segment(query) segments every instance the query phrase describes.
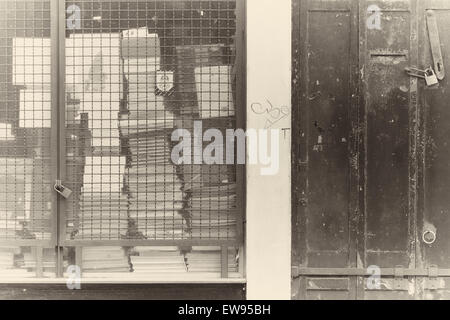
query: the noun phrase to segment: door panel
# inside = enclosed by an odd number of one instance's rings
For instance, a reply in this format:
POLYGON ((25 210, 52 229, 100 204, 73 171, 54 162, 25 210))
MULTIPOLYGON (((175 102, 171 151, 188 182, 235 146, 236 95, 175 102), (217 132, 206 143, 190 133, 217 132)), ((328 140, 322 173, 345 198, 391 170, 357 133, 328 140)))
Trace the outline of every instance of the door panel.
MULTIPOLYGON (((440 269, 450 268, 450 202, 449 198, 450 190, 450 128, 449 124, 450 114, 448 103, 450 84, 448 76, 441 81, 438 88, 421 87, 421 93, 423 97, 423 129, 424 163, 423 170, 424 192, 423 211, 419 221, 419 239, 421 240, 422 258, 421 262, 425 268, 435 265, 440 269), (434 243, 426 244, 421 236, 429 230, 436 232, 436 239, 434 243)), ((433 59, 431 53, 429 37, 426 26, 426 18, 427 10, 433 9, 437 22, 444 64, 445 68, 450 68, 450 41, 447 36, 450 31, 450 4, 446 1, 429 1, 421 5, 419 17, 422 31, 421 66, 428 66, 433 65, 433 59)), ((441 298, 450 299, 450 279, 439 278, 436 283, 436 290, 430 290, 429 281, 425 281, 425 298, 436 299, 441 298)))
MULTIPOLYGON (((355 172, 356 166, 353 159, 355 142, 352 129, 354 107, 353 99, 355 95, 353 83, 357 66, 356 55, 355 19, 357 12, 351 1, 318 2, 305 0, 301 5, 300 36, 299 43, 301 60, 297 61, 303 71, 299 82, 301 99, 298 110, 301 122, 298 133, 299 141, 298 148, 301 159, 298 164, 298 193, 294 201, 302 204, 297 209, 298 215, 292 223, 299 225, 297 243, 293 243, 294 257, 303 268, 351 267, 356 265, 356 249, 354 238, 350 236, 354 230, 355 196, 355 172)), ((294 295, 300 294, 299 298, 316 299, 348 299, 355 295, 355 278, 323 278, 318 276, 309 278, 305 277, 300 279, 301 290, 294 289, 294 295)))
POLYGON ((307 96, 309 100, 308 108, 309 116, 308 147, 309 159, 307 229, 314 232, 307 232, 308 250, 308 266, 326 266, 330 259, 336 259, 338 265, 346 266, 348 251, 349 179, 348 142, 349 138, 350 78, 350 51, 350 24, 351 20, 349 12, 338 12, 330 10, 326 11, 309 12, 308 52, 309 78, 307 96))
MULTIPOLYGON (((447 76, 440 84, 438 89, 423 88, 427 140, 425 147, 426 156, 425 163, 425 195, 424 232, 427 228, 436 227, 437 241, 431 246, 425 246, 425 259, 427 263, 450 268, 450 244, 448 240, 450 236, 450 186, 450 109, 448 105, 448 92, 450 84, 447 76)), ((450 68, 450 39, 446 36, 450 30, 450 6, 445 10, 440 10, 436 12, 445 67, 450 68)), ((424 41, 423 65, 432 65, 432 60, 429 42, 424 41)))
MULTIPOLYGON (((410 215, 409 208, 409 102, 410 82, 403 70, 410 65, 409 57, 410 41, 410 14, 405 7, 400 5, 395 7, 386 7, 380 2, 370 2, 377 4, 381 10, 381 29, 366 29, 366 46, 365 51, 366 57, 364 75, 365 89, 366 143, 366 251, 366 266, 375 265, 382 267, 391 267, 397 265, 409 266, 408 220, 410 215)), ((398 3, 403 4, 408 1, 398 3)))

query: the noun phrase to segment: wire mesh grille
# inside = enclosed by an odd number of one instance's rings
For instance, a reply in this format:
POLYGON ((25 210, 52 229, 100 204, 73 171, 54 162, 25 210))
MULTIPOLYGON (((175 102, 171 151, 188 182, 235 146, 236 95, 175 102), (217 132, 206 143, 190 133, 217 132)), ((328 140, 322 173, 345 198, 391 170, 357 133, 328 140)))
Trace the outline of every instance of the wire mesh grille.
POLYGON ((0 12, 2 16, 0 20, 0 240, 22 240, 26 239, 51 240, 52 224, 51 164, 52 164, 50 144, 51 122, 51 112, 50 75, 51 71, 50 14, 50 1, 20 1, 6 0, 0 2, 0 12))
POLYGON ((234 165, 214 164, 174 164, 171 159, 172 149, 177 142, 170 141, 174 129, 185 129, 193 133, 200 120, 202 133, 211 128, 217 129, 225 136, 225 130, 236 127, 235 106, 235 79, 233 66, 235 62, 236 6, 235 1, 226 0, 222 1, 99 1, 86 0, 82 1, 65 1, 72 23, 66 29, 66 108, 67 184, 74 192, 67 205, 65 227, 68 240, 211 240, 236 240, 236 169, 234 165))

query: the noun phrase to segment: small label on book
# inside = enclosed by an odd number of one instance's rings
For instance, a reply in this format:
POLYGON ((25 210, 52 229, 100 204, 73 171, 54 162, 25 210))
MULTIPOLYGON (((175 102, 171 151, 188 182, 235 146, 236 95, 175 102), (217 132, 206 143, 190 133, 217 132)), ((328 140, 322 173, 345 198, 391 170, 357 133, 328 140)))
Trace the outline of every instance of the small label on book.
POLYGON ((171 91, 173 89, 174 85, 174 75, 173 71, 157 71, 157 81, 156 85, 158 90, 159 91, 163 93, 167 93, 171 91))

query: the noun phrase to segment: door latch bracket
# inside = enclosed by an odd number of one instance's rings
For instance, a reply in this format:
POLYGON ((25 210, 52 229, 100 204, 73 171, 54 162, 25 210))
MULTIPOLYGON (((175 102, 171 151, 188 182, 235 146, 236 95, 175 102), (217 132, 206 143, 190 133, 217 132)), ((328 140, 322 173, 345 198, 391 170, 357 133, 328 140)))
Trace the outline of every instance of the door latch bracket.
POLYGON ((444 65, 440 39, 438 25, 436 15, 433 10, 427 10, 427 21, 428 33, 430 41, 430 45, 433 59, 434 67, 436 74, 438 80, 443 80, 445 77, 445 69, 444 65))

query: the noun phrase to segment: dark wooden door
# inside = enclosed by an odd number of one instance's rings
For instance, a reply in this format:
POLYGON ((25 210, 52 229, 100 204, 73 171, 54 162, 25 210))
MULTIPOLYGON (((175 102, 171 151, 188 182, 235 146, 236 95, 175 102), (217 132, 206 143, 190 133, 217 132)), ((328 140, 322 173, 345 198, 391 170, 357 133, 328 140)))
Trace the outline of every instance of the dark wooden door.
POLYGON ((360 115, 361 143, 363 154, 358 155, 363 160, 360 164, 360 189, 364 190, 360 200, 361 224, 358 231, 361 236, 359 240, 364 242, 359 251, 362 262, 361 267, 366 269, 372 266, 382 269, 394 269, 394 274, 381 270, 382 278, 378 287, 372 289, 364 278, 361 298, 370 299, 384 298, 391 299, 408 299, 414 297, 415 287, 414 279, 399 276, 407 270, 416 268, 415 245, 416 213, 416 145, 417 91, 418 79, 409 77, 404 70, 409 66, 417 64, 417 50, 415 9, 415 1, 360 1, 360 62, 361 66, 360 99, 361 111, 360 115), (367 28, 367 21, 371 15, 369 6, 379 7, 379 27, 367 28), (399 275, 396 280, 395 273, 399 275))
MULTIPOLYGON (((359 1, 355 0, 317 1, 295 1, 294 10, 294 94, 293 98, 295 139, 293 147, 293 297, 299 299, 399 299, 432 298, 445 296, 445 277, 450 259, 449 244, 448 184, 450 180, 450 148, 447 144, 446 116, 450 116, 446 109, 446 79, 441 81, 439 89, 426 88, 424 80, 406 75, 405 68, 412 66, 422 68, 432 65, 425 14, 428 7, 439 6, 438 24, 442 34, 450 27, 450 11, 446 11, 446 1, 359 1), (430 228, 433 233, 437 228, 438 239, 432 244, 424 244, 422 234, 430 228)), ((443 42, 443 52, 450 52, 450 40, 444 40, 449 42, 448 46, 443 42)))

